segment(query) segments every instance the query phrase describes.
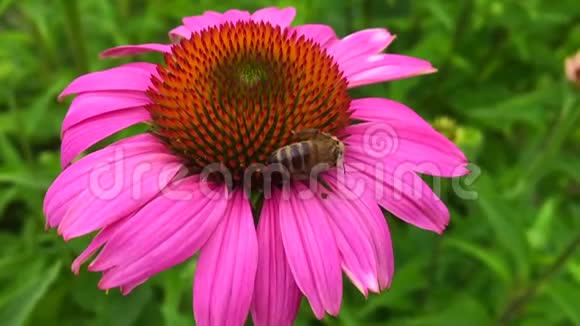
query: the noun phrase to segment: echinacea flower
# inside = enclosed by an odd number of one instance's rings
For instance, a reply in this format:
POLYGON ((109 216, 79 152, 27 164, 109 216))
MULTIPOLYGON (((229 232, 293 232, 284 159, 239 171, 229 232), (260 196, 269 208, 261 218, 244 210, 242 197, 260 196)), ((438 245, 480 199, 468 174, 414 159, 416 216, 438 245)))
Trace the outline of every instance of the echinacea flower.
POLYGON ((65 240, 100 231, 72 265, 73 272, 98 251, 87 269, 104 274, 98 286, 103 289, 119 287, 124 295, 155 274, 180 263, 200 252, 193 284, 193 311, 198 325, 242 325, 250 312, 257 325, 286 325, 294 322, 302 296, 306 297, 316 317, 338 314, 342 300, 342 271, 364 295, 388 288, 395 271, 389 230, 380 205, 407 223, 440 233, 450 220, 447 208, 415 172, 446 177, 465 175, 467 160, 460 150, 410 109, 401 104, 382 98, 350 99, 349 88, 435 72, 430 63, 419 59, 381 52, 396 38, 385 29, 366 29, 339 39, 330 27, 323 25, 290 26, 295 14, 294 8, 265 8, 251 14, 245 11, 210 12, 182 19, 184 24, 168 33, 174 44, 148 44, 123 46, 104 51, 103 57, 118 57, 152 51, 164 53, 163 65, 140 62, 79 76, 59 96, 76 95, 62 125, 62 172, 47 192, 44 205, 48 227, 56 227, 65 240), (264 164, 271 152, 293 142, 293 131, 313 128, 337 136, 346 144, 343 173, 330 169, 320 176, 326 187, 313 188, 311 182, 293 180, 287 188, 273 187, 255 217, 243 186, 245 171, 253 164, 264 164), (129 137, 72 162, 80 154, 94 144, 123 129, 141 122, 150 125, 150 132, 129 137), (210 178, 213 174, 202 176, 205 167, 217 164, 232 178, 210 178))

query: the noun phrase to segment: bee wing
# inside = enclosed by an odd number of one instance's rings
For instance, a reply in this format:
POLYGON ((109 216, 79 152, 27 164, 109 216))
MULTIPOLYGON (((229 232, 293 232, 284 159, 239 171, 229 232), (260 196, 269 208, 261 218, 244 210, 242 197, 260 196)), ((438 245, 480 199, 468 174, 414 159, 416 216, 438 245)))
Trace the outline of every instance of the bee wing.
POLYGON ((344 143, 343 143, 339 141, 339 148, 336 163, 336 165, 338 176, 344 178, 345 173, 344 162, 345 147, 344 143))
POLYGON ((336 166, 337 174, 338 177, 344 179, 345 175, 345 172, 344 161, 341 156, 341 158, 338 159, 337 162, 336 166))

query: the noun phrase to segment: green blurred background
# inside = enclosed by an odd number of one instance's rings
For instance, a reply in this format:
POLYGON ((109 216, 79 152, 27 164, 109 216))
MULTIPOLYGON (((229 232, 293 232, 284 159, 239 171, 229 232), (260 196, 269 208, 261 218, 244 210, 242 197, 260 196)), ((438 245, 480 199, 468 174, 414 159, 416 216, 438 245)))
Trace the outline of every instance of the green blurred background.
MULTIPOLYGON (((115 290, 107 295, 97 289, 98 275, 84 270, 77 277, 68 269, 73 259, 89 241, 88 237, 64 243, 53 230, 45 231, 42 209, 43 194, 59 171, 59 129, 68 105, 56 103, 56 96, 75 76, 129 61, 97 59, 100 50, 127 43, 166 42, 168 29, 180 24, 180 17, 208 10, 222 11, 231 7, 252 10, 265 6, 296 6, 298 13, 295 23, 322 23, 332 25, 340 36, 362 28, 385 27, 399 36, 388 51, 426 58, 439 68, 438 74, 354 90, 352 96, 379 96, 393 98, 412 107, 461 146, 474 164, 472 177, 458 181, 434 180, 452 213, 451 225, 443 236, 416 229, 388 216, 395 249, 396 273, 391 290, 365 299, 346 281, 341 316, 317 322, 303 299, 297 325, 491 325, 500 323, 518 325, 580 325, 580 142, 578 90, 564 79, 563 60, 580 48, 580 6, 576 0, 468 0, 464 1, 432 0, 416 1, 372 0, 227 1, 213 0, 82 0, 0 0, 0 325, 192 325, 191 290, 194 261, 160 274, 124 298, 115 290)), ((159 55, 144 55, 137 59, 159 61, 159 55)))

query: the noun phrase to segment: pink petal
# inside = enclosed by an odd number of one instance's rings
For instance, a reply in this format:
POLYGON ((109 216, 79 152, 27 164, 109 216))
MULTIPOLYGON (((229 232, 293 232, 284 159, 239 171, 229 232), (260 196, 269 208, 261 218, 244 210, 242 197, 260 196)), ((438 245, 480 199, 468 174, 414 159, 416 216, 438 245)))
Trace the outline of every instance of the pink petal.
POLYGON ((438 72, 428 61, 400 55, 390 54, 372 56, 358 62, 354 62, 346 63, 341 67, 347 77, 350 88, 371 84, 401 79, 438 72))
POLYGON ((348 145, 348 151, 353 151, 362 155, 375 162, 398 162, 399 166, 394 167, 395 171, 399 167, 431 175, 448 177, 465 175, 469 172, 466 167, 468 162, 465 156, 459 148, 444 136, 430 128, 422 126, 416 121, 405 122, 393 120, 392 121, 363 123, 347 127, 345 133, 351 135, 344 141, 348 145))
POLYGON ((66 96, 85 92, 106 91, 122 90, 129 91, 146 91, 151 85, 151 75, 156 73, 156 65, 151 64, 147 65, 140 65, 139 67, 132 65, 127 65, 87 74, 81 76, 77 78, 66 87, 58 97, 60 101, 66 96), (150 68, 146 70, 144 68, 148 66, 150 68))
POLYGON ((262 22, 269 23, 274 26, 278 26, 282 28, 288 27, 292 22, 296 14, 295 8, 289 7, 281 9, 274 7, 271 7, 258 10, 251 15, 251 19, 256 22, 262 22))
POLYGON ((127 67, 140 69, 146 72, 151 75, 159 78, 159 75, 157 69, 158 65, 156 64, 145 62, 131 62, 129 63, 123 64, 122 67, 127 67))
POLYGON ((342 294, 342 279, 339 253, 335 239, 325 211, 321 206, 318 200, 310 190, 300 183, 292 184, 290 193, 284 194, 280 202, 280 212, 279 217, 283 244, 290 268, 297 284, 300 289, 308 299, 313 311, 317 318, 322 319, 325 311, 335 316, 339 313, 342 294), (311 199, 299 198, 304 194, 311 199))
POLYGON ((188 39, 192 36, 192 31, 188 28, 182 25, 177 27, 173 29, 169 32, 169 37, 172 42, 175 43, 179 42, 182 39, 188 39))
MULTIPOLYGON (((224 198, 210 197, 210 193, 204 194, 200 185, 199 177, 193 176, 173 182, 161 193, 132 216, 124 221, 113 239, 109 241, 107 245, 90 265, 91 271, 105 271, 116 266, 128 265, 140 259, 161 244, 165 246, 165 241, 176 241, 175 237, 191 232, 191 240, 201 246, 207 239, 220 220, 226 205, 224 198), (215 209, 219 213, 215 216, 204 216, 210 209, 215 209)), ((183 242, 188 242, 183 239, 176 239, 183 242)), ((213 190, 211 194, 217 194, 213 190)))
MULTIPOLYGON (((394 273, 394 258, 390 232, 385 218, 380 208, 372 196, 372 191, 366 191, 359 194, 350 189, 347 184, 336 178, 330 174, 326 180, 337 192, 336 196, 342 198, 342 201, 346 202, 350 201, 349 206, 352 211, 358 213, 352 215, 355 219, 361 229, 365 231, 372 246, 372 252, 374 255, 376 262, 379 289, 383 290, 390 286, 394 273)), ((339 218, 341 210, 331 211, 336 215, 335 219, 339 218)), ((354 179, 347 174, 345 180, 354 179)), ((376 291, 369 286, 367 287, 373 291, 376 291)), ((358 279, 365 279, 359 276, 358 279)))
MULTIPOLYGON (((357 139, 367 144, 362 147, 368 148, 371 156, 381 159, 390 159, 391 155, 400 149, 400 143, 397 136, 398 131, 393 128, 398 125, 405 126, 406 129, 414 129, 419 130, 424 134, 423 141, 428 140, 433 143, 438 143, 443 146, 436 146, 444 155, 449 156, 445 161, 450 164, 443 163, 429 164, 429 160, 422 160, 417 156, 418 167, 416 171, 432 175, 451 177, 464 175, 469 173, 466 167, 468 161, 463 152, 454 144, 437 131, 417 114, 413 110, 398 102, 382 98, 364 98, 351 101, 351 106, 352 118, 360 120, 380 123, 373 128, 371 133, 367 133, 367 137, 357 139), (392 152, 385 148, 385 156, 372 149, 369 142, 384 142, 392 147, 392 152), (396 136, 388 140, 380 135, 389 135, 396 136), (448 168, 443 167, 448 165, 448 168)), ((404 158, 407 163, 414 162, 414 160, 404 158)))
POLYGON ((359 60, 361 56, 365 56, 379 53, 383 50, 394 40, 395 36, 391 34, 385 29, 376 28, 374 29, 368 29, 356 32, 345 37, 328 48, 328 53, 335 58, 341 67, 343 63, 347 62, 352 59, 356 59, 359 60))
POLYGON ((212 26, 220 24, 222 19, 222 15, 223 14, 209 11, 206 11, 203 15, 187 17, 182 20, 185 26, 193 33, 195 33, 212 26))
POLYGON ((291 29, 296 32, 297 36, 301 36, 304 35, 306 39, 311 39, 320 44, 324 48, 326 48, 338 40, 335 32, 330 26, 317 24, 305 24, 307 25, 296 26, 291 29))
POLYGON ((66 167, 76 157, 83 151, 100 141, 109 136, 132 125, 151 120, 149 112, 144 107, 134 107, 106 113, 87 119, 69 127, 64 133, 62 137, 61 150, 61 166, 66 167))
POLYGON ((419 59, 400 55, 379 53, 383 50, 394 40, 395 36, 391 34, 385 29, 366 29, 352 34, 336 42, 332 43, 328 49, 329 54, 333 56, 348 79, 349 83, 349 87, 355 87, 375 83, 405 78, 425 74, 432 73, 436 71, 429 62, 419 59))
POLYGON ((371 192, 377 202, 386 209, 402 220, 421 228, 439 233, 443 232, 449 221, 449 212, 444 204, 430 188, 413 170, 398 162, 390 161, 378 164, 364 155, 351 148, 345 158, 345 164, 349 177, 353 180, 359 180, 364 182, 364 189, 371 192))
POLYGON ((377 262, 375 254, 375 249, 371 237, 371 233, 367 220, 368 209, 361 203, 359 198, 349 198, 341 194, 338 187, 332 187, 333 191, 329 192, 325 189, 320 191, 326 194, 324 199, 319 200, 325 209, 328 216, 341 257, 342 263, 342 268, 352 281, 355 286, 366 296, 368 295, 368 290, 375 292, 379 291, 377 262))
POLYGON ((252 298, 258 260, 258 246, 251 208, 242 191, 238 190, 233 193, 228 205, 224 218, 202 249, 199 258, 194 283, 193 303, 195 319, 198 325, 243 325, 248 314, 252 298))
POLYGON ((135 286, 144 282, 153 275, 182 262, 194 255, 206 242, 218 224, 223 218, 228 203, 223 190, 205 191, 207 186, 200 183, 196 176, 181 180, 166 193, 161 195, 153 200, 131 217, 127 219, 109 241, 95 260, 88 268, 93 271, 105 271, 104 276, 98 286, 105 289, 122 286, 125 294, 131 291, 135 286))
POLYGON ((275 196, 265 201, 262 210, 257 231, 258 245, 258 263, 252 308, 253 323, 258 326, 263 325, 293 325, 297 314, 300 302, 302 296, 295 282, 287 262, 282 241, 278 216, 280 196, 275 196))
POLYGON ((86 189, 90 176, 98 166, 105 164, 113 164, 132 157, 154 153, 168 153, 166 146, 162 143, 154 136, 150 134, 142 134, 127 138, 88 155, 77 162, 70 166, 61 173, 49 188, 45 197, 43 210, 47 218, 47 226, 54 227, 61 223, 61 220, 69 209, 71 204, 78 195, 86 189))
POLYGON ((137 55, 150 52, 171 53, 171 45, 154 43, 145 43, 147 44, 127 45, 119 46, 108 49, 100 53, 100 58, 112 58, 112 57, 116 58, 137 55))
POLYGON ((180 159, 170 154, 155 154, 138 155, 113 162, 104 162, 100 165, 96 165, 86 178, 79 180, 85 186, 85 190, 70 204, 69 208, 59 226, 58 231, 66 240, 92 232, 116 221, 136 211, 162 191, 182 166, 180 159))
POLYGON ((71 268, 74 273, 78 274, 81 266, 107 242, 115 233, 122 224, 123 219, 120 220, 105 227, 94 237, 89 245, 73 262, 71 268))
POLYGON ((360 76, 368 71, 372 71, 378 68, 382 68, 384 72, 389 72, 391 73, 383 75, 384 81, 416 76, 418 71, 420 75, 426 72, 435 72, 436 70, 431 64, 430 62, 415 58, 393 54, 374 54, 372 55, 357 57, 351 60, 344 62, 340 66, 350 81, 351 76, 360 76))
POLYGON ((94 93, 84 93, 77 96, 72 102, 62 125, 62 132, 64 133, 74 125, 88 119, 106 113, 129 108, 142 107, 152 102, 145 94, 141 93, 109 92, 98 92, 94 93))
POLYGON ((250 20, 251 17, 249 12, 235 9, 232 9, 227 11, 222 15, 221 22, 223 23, 228 22, 232 22, 232 23, 240 21, 246 21, 250 20))
POLYGON ((431 125, 410 108, 398 102, 384 98, 364 98, 360 99, 356 99, 351 102, 350 109, 352 113, 352 118, 354 119, 372 122, 380 122, 393 125, 399 123, 414 125, 418 128, 426 130, 430 130, 437 132, 431 125))

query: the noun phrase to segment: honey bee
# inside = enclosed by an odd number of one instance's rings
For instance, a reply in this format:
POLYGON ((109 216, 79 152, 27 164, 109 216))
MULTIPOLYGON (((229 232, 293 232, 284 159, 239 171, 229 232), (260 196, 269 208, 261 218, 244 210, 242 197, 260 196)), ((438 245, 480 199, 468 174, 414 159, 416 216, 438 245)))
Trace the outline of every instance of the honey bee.
POLYGON ((298 138, 298 141, 277 149, 272 153, 267 162, 269 164, 281 164, 289 173, 292 178, 299 179, 309 179, 312 172, 320 173, 328 170, 333 167, 337 167, 342 168, 345 146, 343 142, 336 137, 328 133, 315 129, 306 129, 292 133, 298 138))

